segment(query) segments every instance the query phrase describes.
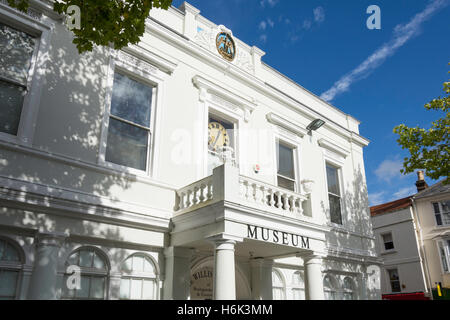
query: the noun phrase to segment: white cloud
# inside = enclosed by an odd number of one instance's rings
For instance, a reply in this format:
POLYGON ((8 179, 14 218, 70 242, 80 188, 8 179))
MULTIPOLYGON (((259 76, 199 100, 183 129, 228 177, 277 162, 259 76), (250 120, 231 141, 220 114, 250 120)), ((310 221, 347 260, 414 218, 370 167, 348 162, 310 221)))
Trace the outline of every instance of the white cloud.
POLYGON ((267 41, 267 35, 265 34, 261 34, 259 38, 261 42, 266 43, 267 41))
POLYGON ((268 17, 267 22, 272 29, 274 26, 274 22, 269 18, 268 17))
POLYGON ((322 23, 325 19, 325 12, 323 8, 319 6, 313 10, 314 16, 314 21, 318 23, 322 23))
POLYGON ((306 20, 304 20, 303 23, 303 28, 307 30, 309 30, 311 28, 312 24, 312 22, 308 19, 306 20))
POLYGON ((381 65, 389 56, 391 56, 408 41, 415 36, 420 33, 420 28, 423 23, 439 10, 450 4, 448 0, 434 0, 421 12, 416 15, 405 25, 397 25, 394 29, 393 35, 390 41, 386 43, 378 49, 362 63, 356 68, 341 78, 328 90, 321 95, 321 98, 327 101, 331 101, 338 95, 349 90, 350 86, 355 82, 369 76, 371 72, 381 65))
POLYGON ((384 191, 381 192, 375 193, 369 193, 369 200, 370 206, 373 206, 385 203, 384 191))
POLYGON ((266 30, 267 26, 267 23, 265 21, 261 21, 259 25, 259 29, 262 30, 266 30))
POLYGON ((382 162, 375 171, 375 173, 378 178, 379 179, 389 183, 393 178, 397 178, 401 177, 400 169, 401 170, 403 166, 402 162, 398 157, 393 160, 387 159, 382 162))
POLYGON ((260 3, 261 7, 264 8, 266 7, 266 4, 268 4, 268 6, 272 8, 277 4, 279 0, 261 0, 260 3))
POLYGON ((413 195, 417 193, 417 188, 413 186, 409 187, 406 187, 399 190, 398 192, 394 193, 395 200, 396 199, 398 199, 405 198, 405 197, 413 195))

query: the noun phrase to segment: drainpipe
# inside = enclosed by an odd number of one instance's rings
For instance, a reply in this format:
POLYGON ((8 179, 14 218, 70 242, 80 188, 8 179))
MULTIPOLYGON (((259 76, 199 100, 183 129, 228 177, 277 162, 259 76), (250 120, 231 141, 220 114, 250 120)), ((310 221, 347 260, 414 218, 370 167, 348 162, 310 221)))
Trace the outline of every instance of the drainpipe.
POLYGON ((431 277, 428 267, 427 257, 426 256, 426 252, 424 248, 423 234, 421 226, 417 209, 417 206, 414 197, 411 198, 413 209, 413 214, 415 218, 416 224, 415 222, 416 227, 419 232, 420 243, 419 250, 419 254, 421 257, 421 263, 425 271, 425 276, 428 288, 429 293, 432 301, 433 299, 431 277))

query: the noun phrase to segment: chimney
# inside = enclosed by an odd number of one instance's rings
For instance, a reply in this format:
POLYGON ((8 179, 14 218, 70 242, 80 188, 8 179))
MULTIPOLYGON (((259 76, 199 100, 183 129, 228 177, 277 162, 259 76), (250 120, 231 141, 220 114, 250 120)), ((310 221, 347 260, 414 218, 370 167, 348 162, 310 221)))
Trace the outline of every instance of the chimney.
POLYGON ((416 183, 417 191, 420 192, 428 188, 428 184, 425 182, 424 173, 423 171, 419 171, 417 172, 418 180, 416 183))

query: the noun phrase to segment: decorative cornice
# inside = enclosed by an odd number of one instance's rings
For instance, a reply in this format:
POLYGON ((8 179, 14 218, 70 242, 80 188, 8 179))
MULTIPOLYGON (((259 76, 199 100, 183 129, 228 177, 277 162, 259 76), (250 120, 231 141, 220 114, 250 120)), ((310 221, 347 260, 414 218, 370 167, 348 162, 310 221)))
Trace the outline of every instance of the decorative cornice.
POLYGON ((131 54, 137 58, 145 61, 155 66, 163 71, 167 72, 171 74, 177 68, 178 64, 175 62, 159 56, 139 45, 130 45, 122 50, 130 54, 131 54))
POLYGON ((299 124, 294 123, 285 118, 274 113, 268 113, 266 117, 269 122, 273 124, 281 127, 301 137, 302 138, 307 134, 307 130, 305 129, 299 124))
POLYGON ((248 121, 249 115, 254 111, 257 106, 256 102, 252 101, 248 98, 241 95, 237 94, 235 90, 227 89, 201 76, 197 75, 192 80, 194 84, 200 91, 200 100, 207 99, 207 94, 210 94, 212 100, 219 103, 226 101, 229 108, 231 103, 232 110, 236 106, 243 110, 245 120, 248 121))
POLYGON ((323 139, 319 139, 318 144, 322 147, 331 151, 345 158, 350 154, 350 150, 344 148, 338 145, 327 140, 322 138, 323 139))

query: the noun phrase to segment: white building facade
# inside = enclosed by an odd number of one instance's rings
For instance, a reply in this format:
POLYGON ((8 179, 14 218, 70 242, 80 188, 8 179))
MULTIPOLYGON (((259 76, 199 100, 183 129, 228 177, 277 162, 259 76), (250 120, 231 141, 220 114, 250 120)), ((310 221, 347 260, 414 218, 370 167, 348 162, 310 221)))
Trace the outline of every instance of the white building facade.
POLYGON ((382 258, 383 264, 381 274, 381 291, 384 298, 391 296, 401 296, 405 298, 409 297, 413 294, 423 294, 423 296, 430 297, 431 293, 427 287, 422 256, 420 250, 418 230, 416 226, 411 196, 371 208, 373 230, 376 238, 376 247, 378 255, 382 258))
POLYGON ((32 9, 25 15, 0 2, 0 190, 0 298, 9 299, 301 299, 380 299, 379 268, 368 205, 362 149, 370 142, 359 134, 357 120, 333 107, 262 62, 263 51, 242 42, 226 27, 212 23, 201 15, 199 10, 184 2, 180 9, 152 10, 141 43, 119 51, 101 47, 80 56, 60 16, 54 15, 50 1, 32 1, 32 9))

